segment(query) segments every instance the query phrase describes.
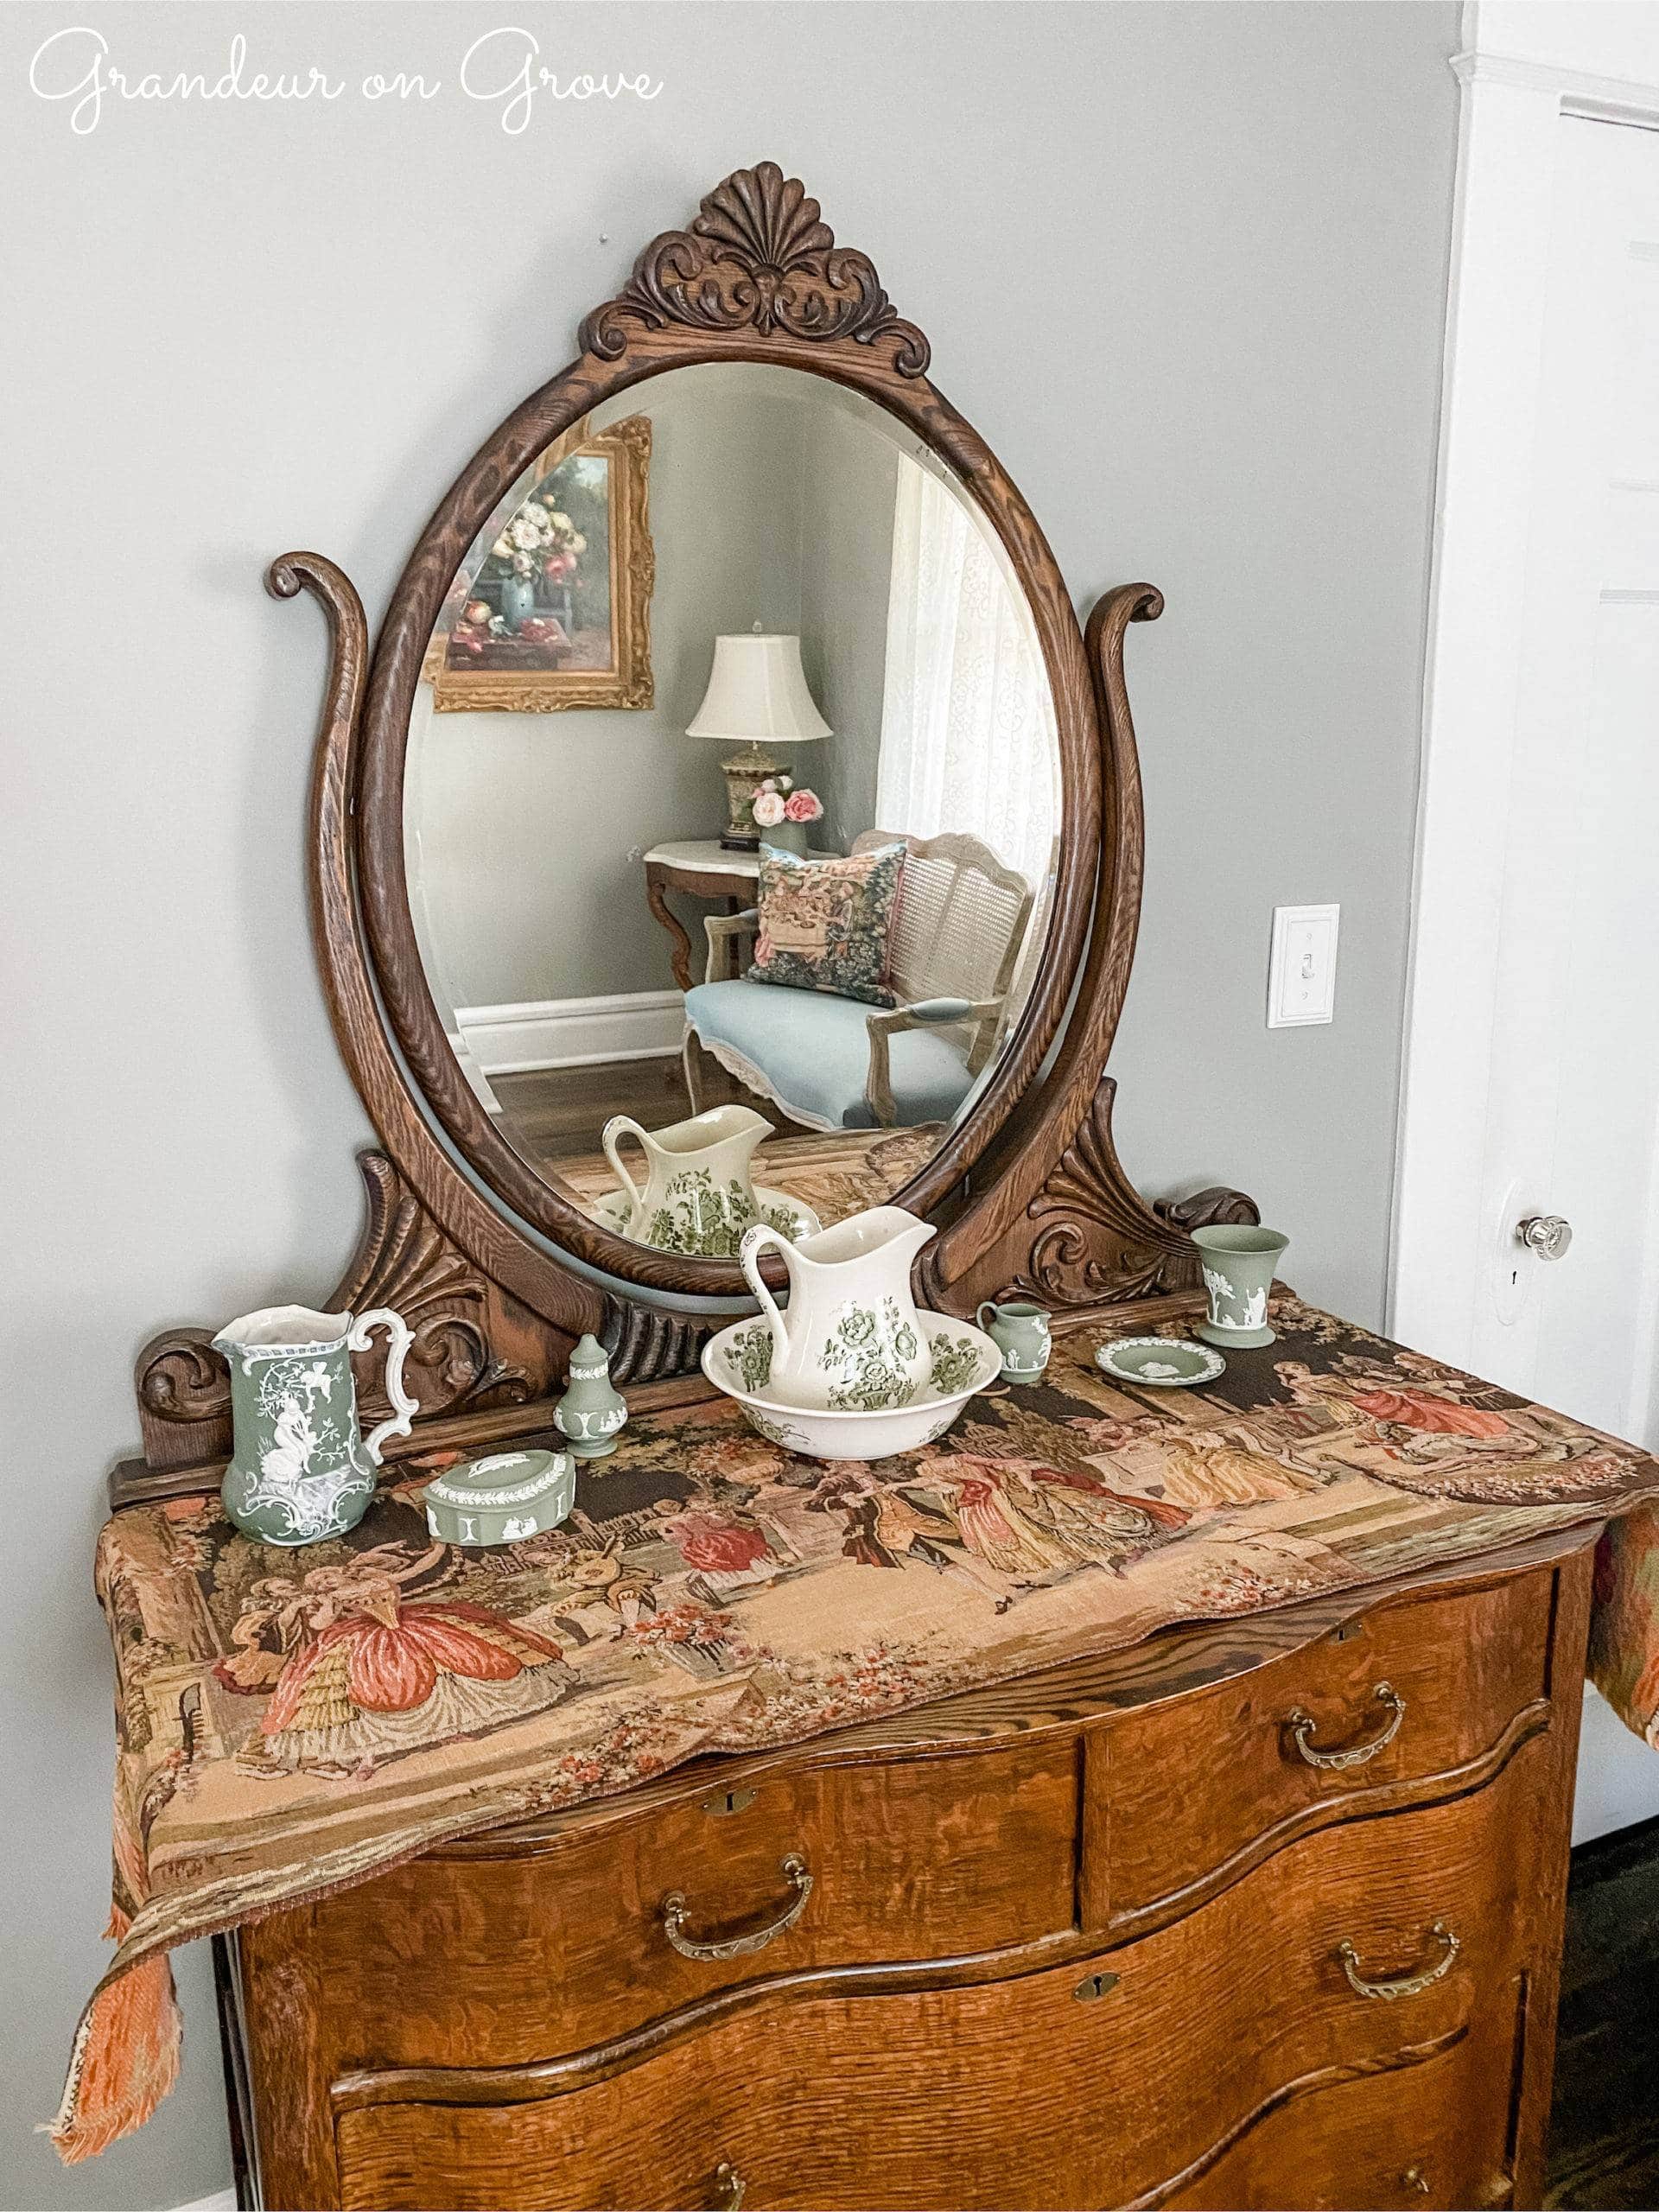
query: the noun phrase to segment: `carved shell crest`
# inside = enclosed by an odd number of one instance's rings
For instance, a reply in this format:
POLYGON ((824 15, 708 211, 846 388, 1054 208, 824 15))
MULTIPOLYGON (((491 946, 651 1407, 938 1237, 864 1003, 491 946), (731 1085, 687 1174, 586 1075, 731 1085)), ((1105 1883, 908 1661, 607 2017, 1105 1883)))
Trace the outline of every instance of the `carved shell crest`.
POLYGON ((583 350, 607 362, 620 359, 628 347, 627 321, 658 330, 675 322, 707 332, 754 331, 804 340, 892 341, 895 371, 909 378, 924 374, 931 357, 926 340, 914 325, 897 316, 867 255, 837 246, 816 200, 773 162, 735 172, 706 197, 689 230, 663 233, 645 249, 625 291, 592 313, 581 326, 583 350))

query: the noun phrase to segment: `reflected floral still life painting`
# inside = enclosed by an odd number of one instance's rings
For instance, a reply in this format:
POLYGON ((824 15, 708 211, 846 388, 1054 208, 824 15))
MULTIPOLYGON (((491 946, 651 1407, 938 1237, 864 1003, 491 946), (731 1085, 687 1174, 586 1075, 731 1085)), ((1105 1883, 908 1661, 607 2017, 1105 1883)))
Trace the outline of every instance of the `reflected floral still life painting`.
POLYGON ((591 435, 581 423, 539 454, 498 504, 467 550, 440 612, 422 671, 437 711, 535 712, 612 708, 648 709, 653 702, 648 620, 654 567, 646 500, 652 432, 650 418, 635 416, 591 435))

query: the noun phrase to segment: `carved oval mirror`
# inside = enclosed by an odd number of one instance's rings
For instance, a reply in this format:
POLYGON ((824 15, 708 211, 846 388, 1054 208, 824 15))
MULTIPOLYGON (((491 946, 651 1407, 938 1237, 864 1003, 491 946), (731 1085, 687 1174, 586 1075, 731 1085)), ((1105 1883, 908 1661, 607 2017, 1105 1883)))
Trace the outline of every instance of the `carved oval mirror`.
POLYGON ((799 187, 766 165, 727 181, 691 226, 649 246, 627 290, 584 323, 582 357, 504 422, 445 498, 397 587, 369 683, 358 821, 360 890, 385 1009, 425 1107, 488 1192, 571 1256, 633 1285, 721 1295, 741 1287, 733 1253, 754 1212, 793 1235, 880 1202, 935 1210, 1007 1122, 1053 1039, 1075 971, 1093 877, 1098 796, 1093 715, 1073 611, 1041 533, 994 457, 928 382, 926 342, 893 313, 863 256, 837 248, 799 187))

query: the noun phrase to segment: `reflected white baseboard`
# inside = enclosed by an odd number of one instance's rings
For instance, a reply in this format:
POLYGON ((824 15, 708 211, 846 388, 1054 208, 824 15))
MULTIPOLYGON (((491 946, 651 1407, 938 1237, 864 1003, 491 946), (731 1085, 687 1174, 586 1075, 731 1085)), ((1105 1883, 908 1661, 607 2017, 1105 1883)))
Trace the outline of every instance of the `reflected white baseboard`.
POLYGON ((237 2197, 234 2187, 228 2187, 209 2196, 193 2201, 188 2204, 174 2208, 174 2212, 237 2212, 237 2197))
POLYGON ((679 990, 666 990, 600 995, 455 1009, 454 1020, 470 1055, 486 1076, 579 1067, 611 1062, 674 1056, 680 1051, 684 1025, 684 1001, 679 990))
POLYGON ((447 1032, 448 1039, 468 1084, 490 1116, 499 1116, 502 1109, 486 1075, 478 1061, 467 1039, 457 1027, 447 1032))

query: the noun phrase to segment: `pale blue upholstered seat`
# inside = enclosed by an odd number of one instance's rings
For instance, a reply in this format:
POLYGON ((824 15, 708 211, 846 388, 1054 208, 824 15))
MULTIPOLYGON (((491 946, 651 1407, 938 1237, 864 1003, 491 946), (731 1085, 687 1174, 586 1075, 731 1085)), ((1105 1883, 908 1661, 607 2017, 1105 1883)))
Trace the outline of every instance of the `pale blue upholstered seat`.
MULTIPOLYGON (((818 993, 739 979, 696 985, 686 996, 686 1022, 706 1050, 758 1093, 773 1099, 793 1120, 823 1129, 877 1127, 877 1116, 866 1094, 871 1058, 868 1004, 818 993)), ((964 1050, 952 1037, 923 1027, 898 1033, 889 1039, 891 1080, 898 1127, 951 1119, 974 1084, 964 1050)), ((954 1001, 949 1010, 960 1015, 961 1001, 954 1001)))

